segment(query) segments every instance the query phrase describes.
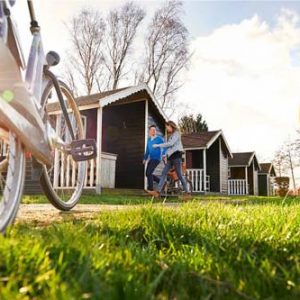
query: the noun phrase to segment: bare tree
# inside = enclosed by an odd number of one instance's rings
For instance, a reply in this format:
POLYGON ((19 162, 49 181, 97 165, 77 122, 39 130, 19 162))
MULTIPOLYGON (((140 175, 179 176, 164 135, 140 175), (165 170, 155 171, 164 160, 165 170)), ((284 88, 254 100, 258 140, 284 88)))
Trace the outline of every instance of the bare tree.
POLYGON ((278 150, 273 161, 274 165, 278 172, 280 178, 284 174, 290 173, 292 178, 293 188, 294 191, 296 191, 295 169, 299 164, 297 161, 297 154, 295 142, 288 142, 283 145, 282 146, 279 151, 278 150))
POLYGON ((178 76, 181 70, 186 66, 189 59, 188 44, 188 32, 181 19, 182 7, 182 1, 168 1, 164 6, 157 10, 148 28, 145 44, 146 49, 145 58, 145 68, 140 80, 146 82, 160 102, 162 107, 165 109, 171 107, 174 99, 174 95, 178 89, 182 86, 182 82, 180 81, 178 76))
POLYGON ((69 65, 66 70, 69 83, 75 88, 77 82, 74 78, 78 78, 80 82, 85 88, 85 92, 89 95, 95 90, 100 90, 100 80, 103 70, 103 60, 102 49, 105 30, 105 25, 102 18, 98 12, 91 10, 83 9, 80 13, 72 18, 71 22, 67 26, 70 34, 72 45, 72 50, 69 54, 69 65))
POLYGON ((286 156, 283 154, 282 149, 278 149, 280 150, 276 151, 274 158, 272 162, 276 170, 276 171, 280 178, 281 177, 286 174, 288 167, 286 159, 286 156))
POLYGON ((121 8, 110 11, 106 20, 107 27, 106 38, 106 43, 104 61, 108 74, 108 84, 111 89, 116 89, 122 77, 125 73, 126 60, 130 52, 138 27, 145 16, 145 11, 132 2, 126 2, 121 8))

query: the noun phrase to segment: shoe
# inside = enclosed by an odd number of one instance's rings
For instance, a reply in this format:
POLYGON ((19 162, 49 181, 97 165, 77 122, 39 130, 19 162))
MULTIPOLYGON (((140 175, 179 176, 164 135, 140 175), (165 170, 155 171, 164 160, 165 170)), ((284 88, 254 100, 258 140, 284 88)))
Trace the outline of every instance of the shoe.
POLYGON ((153 196, 153 197, 157 198, 161 195, 156 191, 147 191, 149 195, 153 196))

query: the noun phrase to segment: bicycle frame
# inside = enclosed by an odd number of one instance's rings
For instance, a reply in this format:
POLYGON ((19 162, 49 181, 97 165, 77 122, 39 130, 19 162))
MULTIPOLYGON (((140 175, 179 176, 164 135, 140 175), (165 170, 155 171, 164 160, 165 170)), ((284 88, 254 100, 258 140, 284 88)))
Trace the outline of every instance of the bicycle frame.
MULTIPOLYGON (((18 66, 5 40, 11 23, 9 14, 2 21, 7 23, 1 28, 7 31, 3 32, 2 43, 0 35, 0 57, 7 58, 6 70, 4 70, 4 75, 9 76, 11 87, 13 98, 9 102, 0 95, 0 124, 16 133, 27 150, 31 152, 34 157, 43 164, 51 165, 51 159, 52 155, 49 143, 47 129, 41 118, 41 97, 43 89, 50 79, 44 76, 44 66, 47 65, 43 48, 40 31, 36 21, 34 19, 34 14, 30 9, 31 21, 31 31, 33 35, 29 58, 27 64, 25 82, 22 80, 18 66), (33 31, 33 25, 35 21, 36 25, 33 31)), ((28 2, 29 8, 33 9, 32 4, 28 2)), ((0 91, 1 89, 1 79, 0 81, 0 91)))

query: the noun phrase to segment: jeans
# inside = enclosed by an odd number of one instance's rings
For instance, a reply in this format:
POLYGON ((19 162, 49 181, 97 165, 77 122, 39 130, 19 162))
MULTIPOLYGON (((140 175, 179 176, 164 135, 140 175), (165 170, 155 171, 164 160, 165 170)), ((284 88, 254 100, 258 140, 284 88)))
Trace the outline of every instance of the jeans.
POLYGON ((188 191, 186 180, 183 176, 182 173, 182 160, 181 158, 177 158, 173 160, 168 160, 163 170, 162 175, 159 182, 158 187, 158 192, 161 192, 165 182, 166 182, 168 173, 172 167, 173 166, 174 166, 178 177, 182 184, 183 188, 185 192, 189 192, 188 191))
POLYGON ((160 180, 161 179, 157 176, 152 174, 160 162, 159 160, 153 159, 148 162, 146 171, 146 175, 148 183, 148 190, 153 191, 153 181, 157 182, 157 184, 160 180))

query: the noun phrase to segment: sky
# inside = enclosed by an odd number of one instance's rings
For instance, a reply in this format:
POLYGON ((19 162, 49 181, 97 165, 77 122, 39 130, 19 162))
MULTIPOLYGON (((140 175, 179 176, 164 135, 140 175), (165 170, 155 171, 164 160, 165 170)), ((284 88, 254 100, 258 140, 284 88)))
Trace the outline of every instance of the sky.
MULTIPOLYGON (((180 75, 185 83, 177 95, 178 102, 184 105, 179 105, 176 112, 178 116, 184 113, 202 113, 211 130, 222 129, 233 152, 242 151, 256 151, 261 162, 271 160, 275 152, 284 141, 293 138, 299 125, 298 116, 300 97, 300 1, 184 1, 184 22, 190 33, 190 49, 193 54, 189 68, 180 75)), ((38 19, 42 28, 45 49, 58 51, 63 59, 69 46, 68 34, 65 23, 83 7, 93 7, 105 13, 112 7, 118 7, 124 1, 76 0, 34 0, 38 19)), ((29 18, 25 0, 17 0, 13 13, 18 22, 19 30, 26 58, 28 53, 31 39, 28 29, 29 18)), ((161 5, 162 1, 139 1, 146 10, 149 17, 161 5)))

